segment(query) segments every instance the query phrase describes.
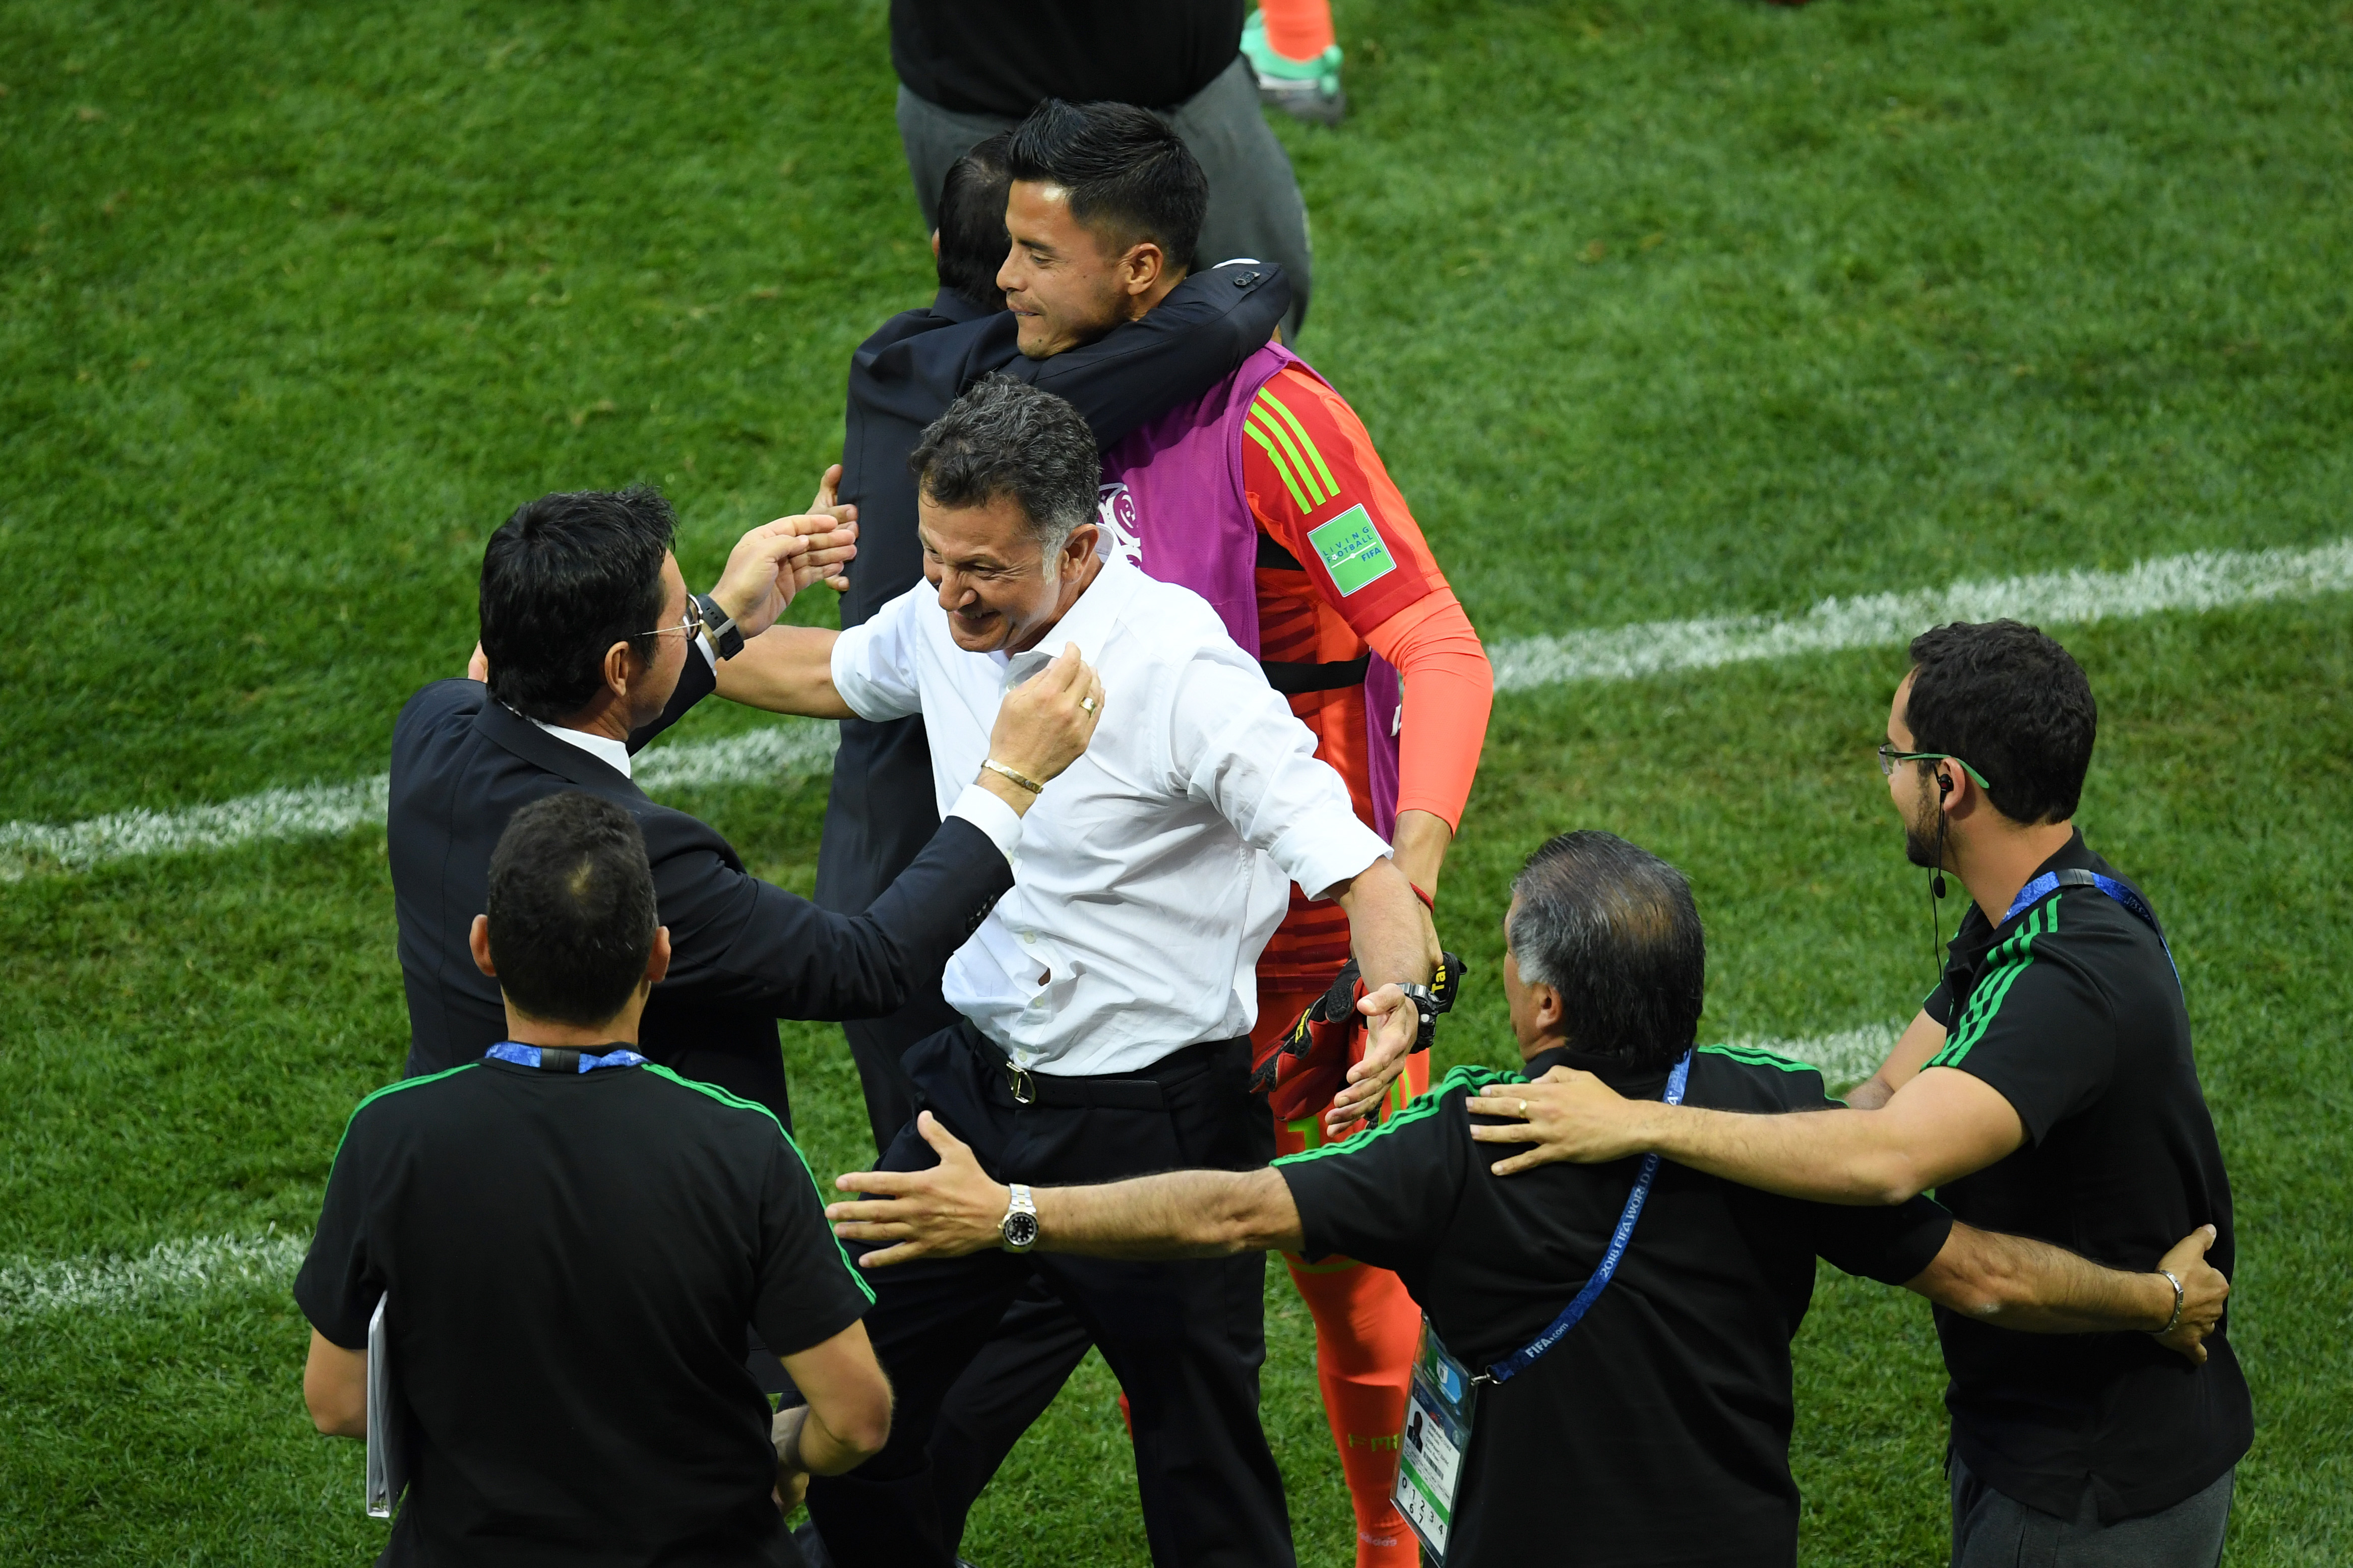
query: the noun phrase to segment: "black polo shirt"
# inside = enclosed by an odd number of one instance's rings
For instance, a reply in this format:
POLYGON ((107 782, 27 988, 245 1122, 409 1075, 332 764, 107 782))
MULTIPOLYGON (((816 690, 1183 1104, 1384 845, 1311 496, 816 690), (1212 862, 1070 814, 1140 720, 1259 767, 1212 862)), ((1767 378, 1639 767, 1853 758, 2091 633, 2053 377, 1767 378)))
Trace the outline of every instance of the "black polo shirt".
POLYGON ((1161 0, 1154 5, 1127 0, 891 0, 890 23, 892 63, 902 84, 918 97, 952 110, 1019 119, 1050 96, 1075 102, 1105 100, 1170 110, 1195 96, 1237 59, 1244 15, 1244 0, 1161 0))
MULTIPOLYGON (((1849 1272, 1898 1284, 1920 1274, 1945 1244, 1952 1219, 1926 1199, 1895 1208, 1832 1206, 1789 1200, 1664 1163, 1612 1282, 1570 1334, 1510 1383, 1482 1388, 1447 1554, 1449 1568, 1572 1561, 1581 1567, 1789 1568, 1796 1559, 1799 1497, 1787 1463, 1793 1403, 1789 1344, 1809 1306, 1818 1254, 1849 1272)), ((1605 1250, 1640 1169, 1639 1158, 1596 1165, 1556 1163, 1500 1179, 1488 1167, 1518 1146, 1473 1142, 1462 1100, 1482 1086, 1523 1076, 1463 1067, 1378 1129, 1275 1163, 1298 1207, 1309 1256, 1340 1253, 1397 1271, 1451 1352, 1473 1367, 1499 1361, 1536 1337, 1582 1288, 1605 1250)), ((1695 1053, 1684 1103, 1764 1114, 1833 1107, 1815 1069, 1758 1050, 1710 1046, 1695 1053)), ((1660 1098, 1665 1072, 1629 1072, 1613 1059, 1557 1048, 1532 1058, 1526 1078, 1560 1064, 1592 1071, 1627 1096, 1660 1098)))
MULTIPOLYGON (((2208 1260, 2228 1276, 2236 1267, 2231 1192, 2214 1128, 2198 1080, 2182 990, 2157 933, 2097 888, 2063 887, 1995 927, 1972 905, 1955 936, 1942 982, 1923 1005, 1949 1035, 1929 1065, 1969 1072, 2010 1100, 2025 1126, 2026 1143, 1999 1163, 1940 1188, 1937 1198, 1970 1226, 2041 1238, 2116 1269, 2147 1270, 2194 1227, 2211 1222, 2219 1231, 2208 1260)), ((2209 1361, 2196 1367, 2140 1332, 2056 1337, 2012 1334, 1939 1308, 1936 1319, 1948 1369, 1953 1446, 1973 1472, 2016 1501, 2071 1518, 2089 1484, 2104 1521, 2156 1511, 2198 1492, 2235 1464, 2252 1444, 2252 1399, 2222 1323, 2206 1341, 2209 1361)), ((2036 872, 2075 868, 2116 875, 2077 835, 2036 872)))
POLYGON ((872 1299, 827 1227, 816 1185, 797 1147, 767 1110, 654 1066, 563 1074, 487 1060, 396 1084, 365 1099, 352 1117, 333 1164, 319 1228, 294 1289, 302 1311, 329 1342, 364 1350, 375 1302, 385 1292, 393 1372, 406 1406, 410 1485, 381 1563, 765 1565, 782 1551, 767 1402, 744 1365, 746 1322, 780 1355, 809 1349, 860 1320, 872 1299))

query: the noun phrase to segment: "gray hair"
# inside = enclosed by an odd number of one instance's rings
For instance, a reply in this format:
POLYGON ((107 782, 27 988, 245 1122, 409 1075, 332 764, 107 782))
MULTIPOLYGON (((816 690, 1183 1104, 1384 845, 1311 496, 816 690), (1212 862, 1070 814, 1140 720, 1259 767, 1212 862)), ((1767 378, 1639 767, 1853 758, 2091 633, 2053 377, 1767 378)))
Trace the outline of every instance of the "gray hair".
POLYGON ((1554 837, 1532 854, 1512 885, 1519 906, 1508 923, 1507 939, 1523 982, 1550 986, 1562 997, 1567 1042, 1580 1049, 1625 1058, 1631 1066, 1664 1068, 1693 1044, 1704 1003, 1705 958, 1704 931, 1686 878, 1670 863, 1610 833, 1581 829, 1554 837))
POLYGON ((908 460, 923 492, 935 505, 957 509, 982 506, 1000 498, 1013 499, 1045 554, 1050 576, 1060 551, 1077 527, 1095 520, 1101 474, 1100 453, 1091 428, 1069 402, 998 372, 979 380, 925 430, 908 460))

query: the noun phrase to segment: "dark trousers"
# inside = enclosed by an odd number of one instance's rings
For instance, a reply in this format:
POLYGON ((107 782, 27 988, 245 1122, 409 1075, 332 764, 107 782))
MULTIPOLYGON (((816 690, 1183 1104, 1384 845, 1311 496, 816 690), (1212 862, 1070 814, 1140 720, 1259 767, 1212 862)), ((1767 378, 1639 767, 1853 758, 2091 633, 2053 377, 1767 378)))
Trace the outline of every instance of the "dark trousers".
POLYGON ((2221 1560, 2234 1488, 2235 1468, 2188 1499, 2157 1512, 2102 1523, 2089 1487, 2072 1520, 2050 1514, 2007 1497, 1972 1472, 1957 1453, 1950 1456, 1953 1568, 2215 1568, 2221 1560))
MULTIPOLYGON (((1259 1371, 1264 1358, 1261 1254, 1167 1264, 994 1252, 898 1266, 867 1276, 879 1298, 865 1324, 897 1396, 892 1435, 885 1450, 847 1476, 811 1481, 810 1515, 839 1568, 947 1568, 952 1561, 928 1450, 944 1399, 1032 1277, 1041 1279, 1099 1347, 1130 1399, 1141 1506, 1155 1564, 1290 1565, 1293 1561, 1282 1481, 1259 1422, 1259 1371)), ((1057 1079, 1030 1105, 1017 1104, 999 1054, 965 1023, 911 1049, 903 1064, 929 1107, 997 1180, 1042 1184, 1084 1184, 1177 1168, 1256 1169, 1271 1157, 1267 1121, 1246 1097, 1247 1040, 1191 1047, 1131 1076, 1057 1079), (1092 1103, 1044 1103, 1060 1096, 1083 1096, 1092 1103)), ((911 1125, 892 1142, 882 1169, 927 1169, 936 1159, 911 1125)))
MULTIPOLYGON (((1253 71, 1239 54, 1230 67, 1186 102, 1161 113, 1194 154, 1208 179, 1208 203, 1197 244, 1197 262, 1203 268, 1242 257, 1282 266, 1293 287, 1293 305, 1282 324, 1284 342, 1296 344, 1313 289, 1306 209, 1286 153, 1264 121, 1253 71)), ((937 228, 937 207, 947 169, 973 146, 1017 123, 1000 116, 951 110, 900 87, 895 116, 926 229, 937 228)))

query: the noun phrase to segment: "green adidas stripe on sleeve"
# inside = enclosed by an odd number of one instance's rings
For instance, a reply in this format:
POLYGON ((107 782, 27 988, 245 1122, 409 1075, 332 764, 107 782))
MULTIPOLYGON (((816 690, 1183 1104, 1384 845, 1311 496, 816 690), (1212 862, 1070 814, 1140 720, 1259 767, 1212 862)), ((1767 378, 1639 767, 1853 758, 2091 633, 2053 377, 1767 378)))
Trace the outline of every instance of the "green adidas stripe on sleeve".
POLYGON ((1289 456, 1304 489, 1314 504, 1319 506, 1337 493, 1335 485, 1330 483, 1326 474, 1324 482, 1319 486, 1317 470, 1321 468, 1320 455, 1314 468, 1293 437, 1284 420, 1274 412, 1282 406, 1262 391, 1246 417, 1273 437, 1289 456))
POLYGON ((1316 474, 1320 479, 1327 499, 1338 493, 1337 487, 1317 447, 1300 422, 1283 404, 1270 392, 1262 388, 1257 401, 1273 409, 1289 429, 1314 465, 1316 474))
POLYGON ((480 1066, 480 1062, 468 1062, 435 1073, 402 1079, 378 1089, 365 1096, 353 1109, 347 1120, 345 1129, 339 1138, 334 1159, 339 1160, 342 1148, 348 1139, 351 1128, 359 1114, 370 1105, 391 1094, 443 1079, 480 1066))
POLYGON ((1410 1102, 1406 1108, 1380 1122, 1363 1129, 1338 1143, 1327 1143, 1272 1161, 1276 1167, 1345 1153, 1364 1147, 1372 1140, 1384 1136, 1402 1126, 1426 1120, 1439 1111, 1446 1096, 1458 1089, 1474 1093, 1495 1081, 1525 1082, 1524 1075, 1495 1068, 1464 1066, 1451 1068, 1440 1082, 1410 1102))
POLYGON ((2033 941, 2056 931, 2060 900, 2053 897, 2035 908, 2013 934, 1989 954, 1990 967, 1975 986, 1969 1002, 1944 1047, 1932 1056, 1925 1067, 1958 1067, 1991 1025, 2010 988, 2033 962, 2033 941))
POLYGON ((1303 516, 1311 512, 1314 509, 1291 469, 1282 453, 1273 441, 1246 416, 1244 426, 1245 433, 1266 452, 1290 496, 1303 516))
MULTIPOLYGON (((685 1089, 698 1092, 732 1108, 747 1110, 764 1117, 774 1126, 803 1170, 823 1208, 824 1194, 797 1142, 768 1107, 739 1098, 719 1087, 684 1079, 662 1065, 648 1062, 641 1069, 685 1089)), ((832 1239, 845 1269, 871 1305, 876 1295, 837 1237, 832 1239)))

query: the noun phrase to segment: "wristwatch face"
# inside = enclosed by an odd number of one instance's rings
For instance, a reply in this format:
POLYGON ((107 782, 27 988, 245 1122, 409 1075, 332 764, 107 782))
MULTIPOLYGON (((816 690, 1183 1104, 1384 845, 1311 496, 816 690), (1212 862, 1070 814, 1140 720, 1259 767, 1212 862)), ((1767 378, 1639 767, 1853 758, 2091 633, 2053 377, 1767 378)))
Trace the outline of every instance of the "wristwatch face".
POLYGON ((1001 1233, 1006 1247, 1017 1250, 1027 1249, 1034 1245, 1039 1237, 1038 1216, 1031 1213, 1017 1211, 1008 1215, 1002 1223, 1001 1233))

